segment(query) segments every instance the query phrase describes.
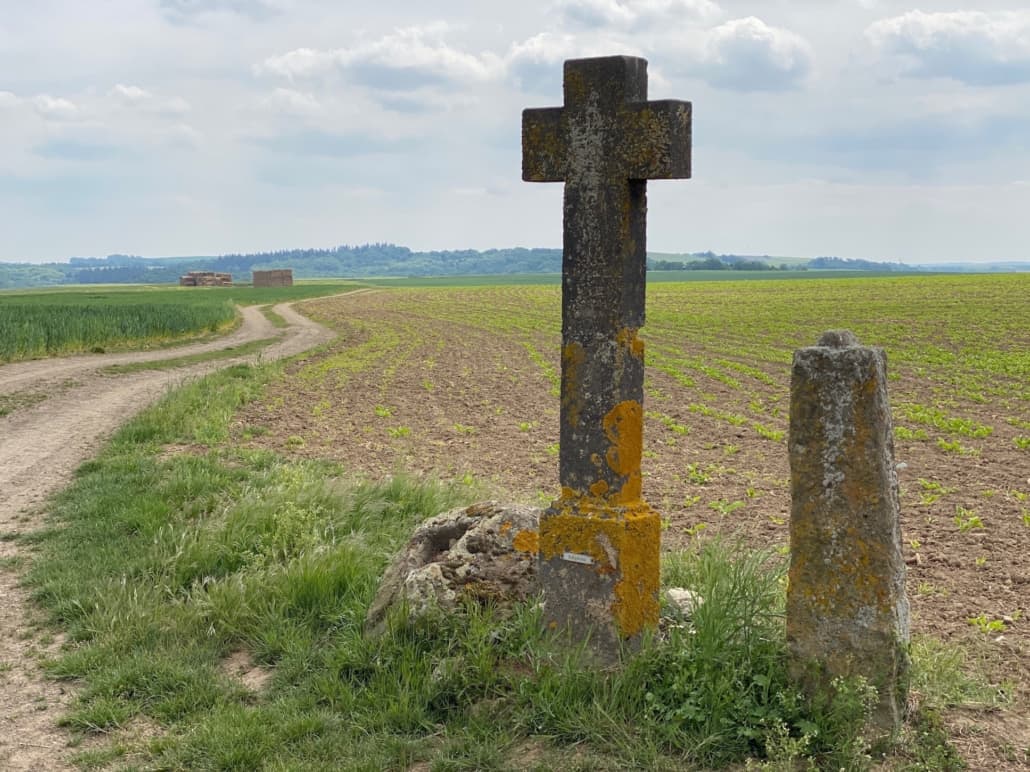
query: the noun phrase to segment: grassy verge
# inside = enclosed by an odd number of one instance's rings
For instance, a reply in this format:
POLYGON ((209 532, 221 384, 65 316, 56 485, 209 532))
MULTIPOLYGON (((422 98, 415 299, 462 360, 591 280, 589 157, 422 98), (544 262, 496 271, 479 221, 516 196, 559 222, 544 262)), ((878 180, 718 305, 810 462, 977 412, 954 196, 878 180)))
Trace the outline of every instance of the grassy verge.
POLYGON ((102 369, 104 373, 117 375, 148 370, 161 370, 177 368, 210 361, 215 361, 248 355, 261 350, 278 341, 279 337, 271 337, 248 342, 240 345, 227 348, 169 359, 111 365, 102 369))
MULTIPOLYGON (((674 627, 646 644, 618 673, 601 673, 580 661, 576 651, 542 634, 538 613, 531 604, 502 619, 489 608, 401 625, 375 640, 361 636, 362 621, 384 564, 420 519, 466 501, 470 487, 396 479, 376 483, 348 480, 344 470, 330 464, 224 449, 234 409, 258 395, 280 366, 235 366, 172 393, 121 430, 100 457, 80 468, 74 485, 54 502, 52 527, 40 536, 28 580, 35 597, 69 636, 65 652, 48 665, 52 676, 81 683, 80 696, 64 723, 81 734, 109 734, 108 742, 78 755, 81 766, 139 765, 164 769, 406 769, 423 762, 433 769, 677 769, 748 764, 749 768, 796 769, 810 762, 826 768, 861 769, 869 761, 861 730, 871 694, 860 684, 843 684, 833 703, 810 706, 789 686, 784 665, 782 556, 745 553, 713 543, 665 559, 666 583, 693 587, 705 598, 689 627, 674 627), (271 677, 260 689, 248 686, 225 667, 238 654, 271 677)), ((950 764, 948 741, 931 718, 908 742, 914 769, 958 768, 918 766, 920 758, 950 764)), ((934 691, 934 673, 916 662, 923 690, 934 691)), ((963 698, 963 682, 954 680, 951 701, 963 698)), ((940 670, 940 651, 927 660, 940 670)))
POLYGON ((268 321, 275 327, 281 329, 287 327, 289 323, 279 314, 275 312, 272 305, 263 305, 260 310, 268 321))

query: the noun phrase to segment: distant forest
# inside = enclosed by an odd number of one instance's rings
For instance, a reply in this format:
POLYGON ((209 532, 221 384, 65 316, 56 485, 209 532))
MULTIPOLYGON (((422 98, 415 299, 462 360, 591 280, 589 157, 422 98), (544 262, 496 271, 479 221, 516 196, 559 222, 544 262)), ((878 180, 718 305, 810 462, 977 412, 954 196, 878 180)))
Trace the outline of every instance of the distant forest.
MULTIPOLYGON (((211 256, 152 258, 117 254, 102 257, 71 257, 67 263, 0 263, 0 289, 71 284, 112 283, 175 283, 181 274, 191 270, 207 270, 231 273, 237 282, 250 282, 252 270, 291 268, 297 278, 346 278, 517 274, 522 273, 555 273, 561 270, 561 249, 506 249, 415 252, 406 247, 385 243, 323 249, 297 249, 258 253, 211 256)), ((732 270, 757 271, 823 269, 890 271, 915 271, 908 265, 820 256, 803 264, 794 259, 789 265, 769 256, 749 256, 703 252, 649 259, 649 270, 732 270)))
POLYGON ((250 282, 252 270, 291 268, 296 278, 344 278, 527 273, 550 273, 561 271, 561 249, 509 249, 415 252, 406 247, 385 243, 355 246, 341 246, 329 249, 297 249, 248 254, 229 254, 218 256, 152 258, 115 254, 103 258, 73 257, 66 263, 26 264, 0 264, 0 288, 70 284, 111 283, 175 283, 185 271, 204 270, 231 273, 237 282, 250 282))

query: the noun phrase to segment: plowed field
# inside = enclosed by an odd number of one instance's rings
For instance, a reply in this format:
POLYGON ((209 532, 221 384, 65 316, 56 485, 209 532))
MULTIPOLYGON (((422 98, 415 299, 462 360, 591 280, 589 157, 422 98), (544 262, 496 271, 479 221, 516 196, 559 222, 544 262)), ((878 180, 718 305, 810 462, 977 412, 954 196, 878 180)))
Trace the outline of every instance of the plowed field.
MULTIPOLYGON (((658 284, 648 289, 646 413, 644 465, 644 496, 667 519, 667 546, 720 533, 759 545, 787 545, 790 504, 786 442, 791 352, 814 342, 827 329, 847 328, 887 352, 902 494, 903 530, 914 631, 968 643, 998 663, 1015 685, 1024 711, 1030 677, 1030 321, 1030 275, 658 284)), ((354 472, 375 476, 404 472, 486 483, 489 495, 546 503, 557 491, 560 288, 506 286, 386 290, 304 303, 305 312, 342 333, 332 346, 293 364, 288 377, 240 414, 236 430, 238 442, 300 456, 333 458, 354 472)), ((1020 750, 1030 747, 1030 731, 1023 720, 1010 741, 1020 750)))

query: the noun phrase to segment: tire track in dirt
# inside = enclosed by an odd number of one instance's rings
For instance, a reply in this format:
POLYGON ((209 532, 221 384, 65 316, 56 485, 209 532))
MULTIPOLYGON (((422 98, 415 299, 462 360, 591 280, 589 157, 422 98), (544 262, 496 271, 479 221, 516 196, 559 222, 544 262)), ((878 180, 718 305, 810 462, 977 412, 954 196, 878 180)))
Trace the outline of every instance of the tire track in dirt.
POLYGON ((26 552, 16 539, 43 527, 45 501, 69 482, 77 466, 95 454, 106 440, 121 424, 182 382, 234 364, 271 360, 292 356, 331 340, 335 333, 295 311, 289 304, 279 304, 272 309, 289 323, 285 329, 275 329, 258 307, 241 308, 243 323, 238 330, 219 340, 158 351, 55 358, 0 366, 0 395, 28 389, 49 395, 42 403, 15 411, 0 420, 0 546, 0 769, 29 772, 69 769, 68 733, 55 726, 58 718, 74 697, 64 685, 45 679, 39 667, 39 657, 55 652, 60 642, 46 643, 27 592, 18 584, 26 552), (102 374, 101 369, 114 364, 163 360, 218 350, 275 336, 280 339, 258 353, 170 370, 154 370, 114 376, 102 374))

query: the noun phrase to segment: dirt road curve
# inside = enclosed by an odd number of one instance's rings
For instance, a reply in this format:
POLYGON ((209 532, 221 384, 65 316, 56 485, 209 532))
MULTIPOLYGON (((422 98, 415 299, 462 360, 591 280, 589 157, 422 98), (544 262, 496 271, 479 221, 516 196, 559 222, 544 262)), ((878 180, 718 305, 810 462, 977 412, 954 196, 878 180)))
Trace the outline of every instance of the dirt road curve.
POLYGON ((290 324, 278 331, 256 307, 244 308, 242 327, 220 340, 159 351, 57 358, 0 366, 0 395, 24 392, 47 397, 37 404, 19 409, 0 419, 0 536, 8 537, 0 542, 0 770, 16 771, 68 769, 68 735, 54 724, 71 697, 60 685, 42 679, 36 656, 47 651, 33 622, 25 591, 18 587, 18 566, 15 562, 22 548, 9 535, 28 533, 42 526, 42 503, 68 482, 77 466, 96 453, 105 439, 123 422, 182 381, 233 364, 260 359, 266 361, 296 354, 329 340, 334 334, 285 305, 276 305, 274 310, 290 324), (143 371, 124 375, 104 375, 99 370, 107 365, 175 358, 277 336, 281 338, 257 354, 168 370, 143 371))

